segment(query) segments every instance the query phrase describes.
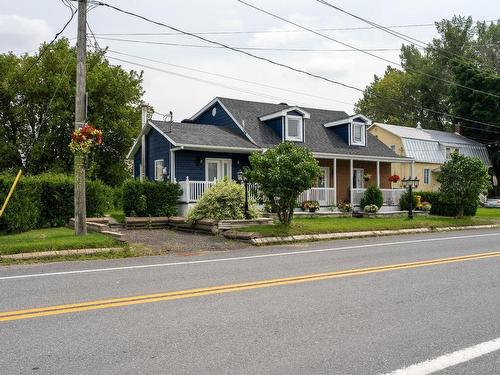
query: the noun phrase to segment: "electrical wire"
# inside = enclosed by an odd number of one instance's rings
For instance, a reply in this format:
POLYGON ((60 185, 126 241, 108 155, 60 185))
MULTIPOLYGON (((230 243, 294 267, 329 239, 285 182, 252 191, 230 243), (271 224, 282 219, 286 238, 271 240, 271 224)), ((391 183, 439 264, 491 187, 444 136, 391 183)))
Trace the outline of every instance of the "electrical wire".
POLYGON ((240 3, 272 17, 301 28, 323 38, 330 40, 357 51, 391 64, 404 68, 409 71, 429 77, 451 85, 470 90, 473 92, 493 97, 500 99, 500 95, 498 95, 481 90, 476 89, 433 75, 420 70, 403 66, 402 64, 377 55, 371 52, 364 50, 321 33, 280 16, 242 0, 235 0, 240 3))
MULTIPOLYGON (((113 5, 99 1, 95 1, 92 3, 103 6, 145 21, 193 37, 208 43, 221 46, 229 50, 278 66, 312 77, 363 93, 365 93, 363 89, 313 73, 267 58, 245 51, 243 51, 220 42, 209 39, 180 29, 162 22, 156 21, 142 15, 122 9, 113 5)), ((437 114, 450 118, 471 122, 477 124, 498 128, 500 128, 500 125, 496 125, 474 120, 460 116, 454 115, 420 106, 416 106, 410 103, 403 102, 398 100, 377 95, 382 99, 437 114)))

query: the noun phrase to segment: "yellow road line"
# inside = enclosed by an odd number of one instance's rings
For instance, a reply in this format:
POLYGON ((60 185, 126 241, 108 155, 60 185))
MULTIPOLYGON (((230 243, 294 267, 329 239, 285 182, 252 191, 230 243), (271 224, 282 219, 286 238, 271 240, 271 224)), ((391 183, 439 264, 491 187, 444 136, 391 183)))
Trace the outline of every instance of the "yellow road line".
POLYGON ((500 251, 496 252, 480 253, 462 256, 396 264, 323 273, 306 275, 284 278, 263 280, 254 282, 224 285, 212 287, 143 295, 129 297, 90 301, 79 303, 60 305, 29 309, 9 311, 0 313, 0 322, 24 319, 83 311, 94 310, 171 300, 190 298, 208 295, 226 293, 300 283, 375 273, 453 263, 489 258, 500 257, 500 251))

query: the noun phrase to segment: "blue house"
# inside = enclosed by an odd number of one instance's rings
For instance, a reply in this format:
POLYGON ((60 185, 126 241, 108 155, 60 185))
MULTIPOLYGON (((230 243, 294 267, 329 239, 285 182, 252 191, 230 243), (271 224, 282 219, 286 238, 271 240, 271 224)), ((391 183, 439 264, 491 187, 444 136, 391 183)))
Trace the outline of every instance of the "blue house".
POLYGON ((411 159, 399 156, 367 130, 372 121, 360 114, 350 116, 342 111, 308 108, 282 103, 276 104, 217 97, 188 119, 178 122, 151 120, 143 110, 142 128, 128 156, 133 162, 134 177, 143 179, 176 181, 180 183, 184 192, 181 202, 187 204, 195 202, 214 181, 227 177, 236 181, 237 172, 249 164, 248 157, 252 152, 261 152, 282 142, 289 141, 311 150, 321 166, 322 174, 316 186, 302 194, 301 200, 318 200, 322 206, 333 206, 339 201, 349 201, 356 205, 362 196, 366 186, 375 184, 381 188, 387 205, 396 205, 402 190, 393 188, 388 178, 391 173, 391 163, 407 163, 410 175, 411 159))

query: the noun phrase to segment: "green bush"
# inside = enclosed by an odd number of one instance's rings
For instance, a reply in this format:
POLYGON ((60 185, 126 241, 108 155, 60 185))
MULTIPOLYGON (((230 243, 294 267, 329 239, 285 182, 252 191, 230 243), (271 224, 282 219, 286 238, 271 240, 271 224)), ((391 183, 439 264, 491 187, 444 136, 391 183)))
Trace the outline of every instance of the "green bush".
POLYGON ((419 191, 412 193, 416 196, 420 196, 421 198, 421 203, 426 202, 432 204, 438 200, 440 196, 440 194, 441 193, 437 192, 419 191))
MULTIPOLYGON (((21 232, 36 228, 64 226, 74 214, 74 182, 73 177, 60 174, 43 174, 39 175, 22 177, 6 210, 0 221, 0 232, 9 233, 21 232)), ((88 217, 97 216, 103 216, 111 207, 112 198, 111 189, 100 181, 87 181, 86 197, 88 217)), ((2 205, 14 179, 13 176, 2 175, 0 179, 0 201, 2 205)))
MULTIPOLYGON (((39 198, 40 192, 38 185, 29 181, 25 181, 21 178, 5 212, 0 219, 0 232, 5 233, 17 233, 27 231, 36 228, 38 223, 41 207, 39 198)), ((14 180, 13 176, 2 175, 0 178, 0 205, 3 205, 14 180)))
POLYGON ((383 197, 382 192, 377 186, 373 185, 367 188, 360 202, 360 209, 364 209, 365 206, 372 205, 376 205, 379 209, 382 207, 383 203, 383 197))
MULTIPOLYGON (((210 188, 206 190, 193 208, 188 211, 188 221, 195 222, 202 219, 228 220, 233 219, 244 219, 244 214, 245 192, 243 186, 232 181, 223 180, 217 183, 210 188)), ((257 217, 258 213, 254 204, 249 202, 249 213, 251 218, 257 217)))
MULTIPOLYGON (((459 210, 456 204, 450 199, 443 194, 439 192, 438 198, 432 204, 430 212, 433 215, 446 216, 450 216, 452 217, 457 216, 459 210)), ((478 206, 478 202, 476 201, 474 202, 470 202, 464 205, 464 216, 475 216, 478 206)))
MULTIPOLYGON (((408 191, 407 191, 401 195, 399 203, 400 209, 402 211, 407 211, 409 208, 410 196, 408 191)), ((413 193, 412 196, 412 208, 415 209, 417 204, 417 202, 416 193, 413 193)))
POLYGON ((124 183, 122 193, 123 210, 126 216, 148 217, 173 216, 177 214, 177 202, 182 192, 178 183, 150 181, 129 180, 124 183))

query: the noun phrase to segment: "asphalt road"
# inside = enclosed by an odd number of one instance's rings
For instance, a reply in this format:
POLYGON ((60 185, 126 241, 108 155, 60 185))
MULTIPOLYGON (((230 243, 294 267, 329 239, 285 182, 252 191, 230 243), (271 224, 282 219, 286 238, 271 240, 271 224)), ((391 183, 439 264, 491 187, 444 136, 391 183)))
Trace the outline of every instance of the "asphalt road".
POLYGON ((74 262, 0 268, 0 374, 385 374, 399 370, 398 374, 500 374, 500 232, 490 230, 455 232, 257 248, 211 253, 189 257, 171 256, 88 262, 74 262))

